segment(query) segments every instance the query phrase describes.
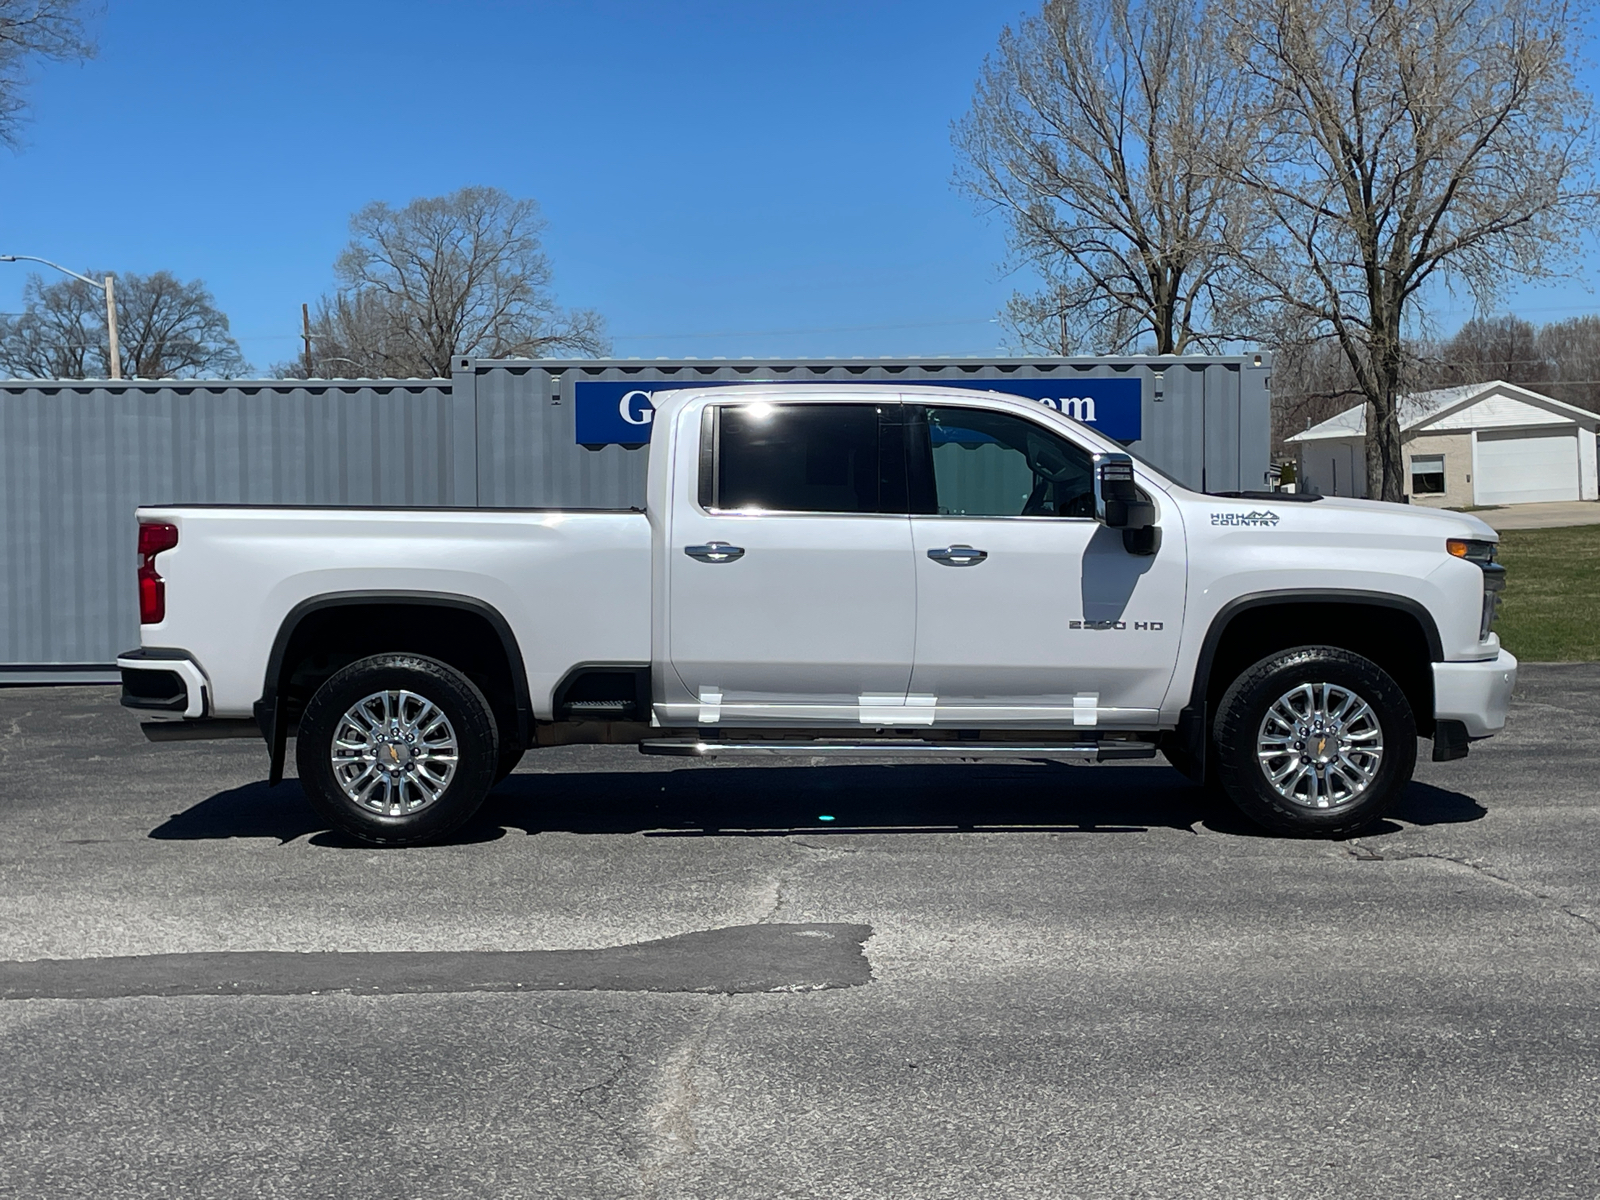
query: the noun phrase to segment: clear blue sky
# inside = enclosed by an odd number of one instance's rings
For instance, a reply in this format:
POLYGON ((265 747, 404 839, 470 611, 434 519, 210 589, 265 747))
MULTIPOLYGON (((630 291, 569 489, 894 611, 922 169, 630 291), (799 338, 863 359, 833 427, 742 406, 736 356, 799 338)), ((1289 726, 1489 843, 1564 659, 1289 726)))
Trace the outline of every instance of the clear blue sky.
MULTIPOLYGON (((541 202, 560 302, 604 312, 619 356, 989 354, 1003 342, 993 318, 1017 282, 1002 275, 1003 230, 951 187, 950 123, 964 112, 976 73, 1004 25, 1035 6, 1016 0, 803 0, 793 3, 460 0, 274 0, 271 4, 106 0, 95 61, 38 69, 21 151, 0 153, 0 252, 38 254, 80 269, 168 270, 209 284, 249 359, 260 369, 296 353, 300 303, 326 292, 351 212, 373 198, 397 203, 475 183, 541 202)), ((1516 298, 1534 321, 1600 308, 1594 296, 1573 283, 1516 298)), ((0 311, 17 310, 26 268, 0 264, 0 311)), ((1441 313, 1447 329, 1468 313, 1441 313)))

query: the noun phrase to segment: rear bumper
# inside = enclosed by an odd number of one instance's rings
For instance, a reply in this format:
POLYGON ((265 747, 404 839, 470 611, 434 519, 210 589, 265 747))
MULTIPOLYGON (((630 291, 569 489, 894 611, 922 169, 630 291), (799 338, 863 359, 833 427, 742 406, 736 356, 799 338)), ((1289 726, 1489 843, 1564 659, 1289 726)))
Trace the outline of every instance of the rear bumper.
POLYGON ((1434 716, 1437 721, 1459 721, 1465 726, 1466 734, 1472 738, 1487 737, 1503 728, 1518 666, 1516 658, 1502 649, 1495 659, 1472 662, 1439 662, 1433 664, 1435 708, 1434 716))
POLYGON ((139 648, 119 655, 116 662, 122 677, 121 705, 156 716, 162 715, 194 719, 205 716, 208 708, 207 684, 204 675, 198 666, 185 652, 154 648, 139 648))

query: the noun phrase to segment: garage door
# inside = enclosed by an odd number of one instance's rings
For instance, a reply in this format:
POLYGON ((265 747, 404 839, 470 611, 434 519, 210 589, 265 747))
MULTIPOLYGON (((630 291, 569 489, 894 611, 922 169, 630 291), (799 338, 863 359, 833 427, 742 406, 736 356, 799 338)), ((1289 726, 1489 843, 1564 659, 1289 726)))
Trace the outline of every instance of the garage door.
POLYGON ((1475 496, 1477 504, 1507 504, 1575 500, 1580 499, 1577 432, 1571 427, 1543 432, 1527 431, 1479 432, 1475 496))

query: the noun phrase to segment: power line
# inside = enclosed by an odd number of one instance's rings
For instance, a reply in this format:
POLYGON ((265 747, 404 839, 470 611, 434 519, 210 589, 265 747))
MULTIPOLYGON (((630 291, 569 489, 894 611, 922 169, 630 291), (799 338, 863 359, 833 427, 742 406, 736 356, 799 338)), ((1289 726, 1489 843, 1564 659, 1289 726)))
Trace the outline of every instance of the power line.
POLYGON ((897 323, 885 323, 803 328, 640 334, 617 334, 612 336, 617 340, 653 340, 751 336, 783 336, 846 332, 915 329, 997 323, 998 318, 965 318, 952 320, 897 323))
MULTIPOLYGON (((795 336, 845 332, 898 330, 963 326, 997 323, 998 318, 967 318, 954 320, 923 322, 887 323, 781 329, 761 329, 635 334, 611 334, 613 341, 665 340, 763 336, 795 336)), ((286 341, 302 340, 303 333, 241 333, 232 335, 238 340, 263 341, 269 340, 286 341)))

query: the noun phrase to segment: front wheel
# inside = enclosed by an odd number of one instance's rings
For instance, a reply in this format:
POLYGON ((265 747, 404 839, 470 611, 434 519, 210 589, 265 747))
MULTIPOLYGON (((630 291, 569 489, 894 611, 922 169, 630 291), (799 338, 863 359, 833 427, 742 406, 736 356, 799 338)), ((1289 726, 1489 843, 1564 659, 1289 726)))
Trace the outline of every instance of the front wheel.
POLYGON ((309 702, 298 726, 296 757, 300 780, 310 802, 332 826, 370 845, 408 845, 438 838, 457 828, 477 810, 493 782, 499 760, 498 731, 487 700, 469 679, 444 663, 417 655, 391 653, 369 657, 348 665, 325 681, 309 702))
POLYGON ((1215 725, 1218 778, 1224 790, 1247 817, 1270 830, 1292 834, 1329 836, 1353 833, 1379 820, 1409 783, 1416 759, 1416 721, 1403 690, 1380 666, 1359 655, 1333 647, 1303 646, 1276 654, 1255 664, 1234 681, 1222 698, 1215 725))

